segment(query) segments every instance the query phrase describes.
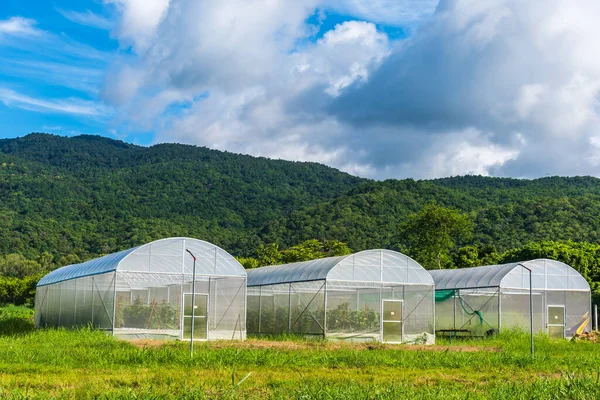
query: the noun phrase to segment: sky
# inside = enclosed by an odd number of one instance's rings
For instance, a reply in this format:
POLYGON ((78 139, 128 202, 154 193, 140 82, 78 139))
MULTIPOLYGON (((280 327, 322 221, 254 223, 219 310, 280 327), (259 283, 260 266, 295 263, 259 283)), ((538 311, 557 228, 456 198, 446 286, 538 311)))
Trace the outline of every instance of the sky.
POLYGON ((431 178, 469 174, 531 178, 553 175, 600 175, 600 53, 598 49, 600 3, 596 0, 293 0, 4 0, 0 6, 0 138, 22 136, 34 131, 64 135, 97 134, 142 145, 176 142, 265 157, 318 162, 367 178, 431 178))

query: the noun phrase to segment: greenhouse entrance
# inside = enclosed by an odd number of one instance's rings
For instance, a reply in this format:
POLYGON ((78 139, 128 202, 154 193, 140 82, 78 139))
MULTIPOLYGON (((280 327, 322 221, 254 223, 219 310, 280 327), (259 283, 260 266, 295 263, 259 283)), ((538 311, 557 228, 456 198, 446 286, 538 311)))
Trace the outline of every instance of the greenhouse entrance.
POLYGON ((547 314, 548 316, 548 335, 553 338, 565 338, 565 306, 548 306, 547 314))
MULTIPOLYGON (((196 294, 194 301, 194 310, 193 314, 194 328, 194 340, 206 340, 208 336, 208 326, 207 322, 208 310, 208 294, 196 294)), ((192 329, 192 294, 189 293, 184 294, 183 309, 182 316, 183 314, 183 324, 182 339, 185 339, 189 340, 191 336, 190 334, 192 329)))
POLYGON ((382 300, 382 319, 381 323, 382 329, 382 341, 389 343, 401 343, 403 340, 403 300, 382 300))

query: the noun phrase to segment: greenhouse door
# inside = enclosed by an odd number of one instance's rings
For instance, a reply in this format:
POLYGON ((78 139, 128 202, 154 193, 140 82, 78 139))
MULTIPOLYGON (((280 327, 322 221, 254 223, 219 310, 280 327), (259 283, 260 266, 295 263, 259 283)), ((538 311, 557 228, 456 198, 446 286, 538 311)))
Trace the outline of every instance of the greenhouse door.
POLYGON ((403 338, 403 300, 382 300, 382 312, 381 316, 382 336, 382 341, 390 343, 401 343, 403 338))
MULTIPOLYGON (((194 340, 206 340, 208 331, 207 315, 208 307, 208 295, 204 294, 196 294, 194 302, 194 340)), ((183 324, 182 339, 186 339, 189 340, 191 336, 192 314, 192 293, 185 293, 183 296, 183 310, 182 314, 183 318, 183 324)))
POLYGON ((547 309, 548 322, 547 325, 548 331, 548 335, 552 338, 565 338, 565 306, 548 306, 547 309))

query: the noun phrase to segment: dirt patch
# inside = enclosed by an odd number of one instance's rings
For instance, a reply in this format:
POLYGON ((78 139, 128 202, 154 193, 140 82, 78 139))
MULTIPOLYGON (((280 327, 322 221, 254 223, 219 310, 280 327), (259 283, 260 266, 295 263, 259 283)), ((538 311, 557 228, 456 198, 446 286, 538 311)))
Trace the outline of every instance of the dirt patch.
POLYGON ((407 345, 400 347, 404 350, 427 351, 438 351, 461 352, 468 352, 466 353, 475 352, 499 352, 503 349, 495 347, 466 346, 440 346, 432 345, 434 346, 416 345, 407 345))
POLYGON ((600 331, 594 331, 590 332, 586 332, 581 334, 576 334, 572 339, 573 341, 578 342, 585 342, 600 343, 600 331))
POLYGON ((133 340, 129 341, 130 343, 136 347, 141 348, 154 348, 159 347, 168 343, 170 342, 168 341, 162 340, 142 339, 138 339, 140 340, 133 340))
POLYGON ((299 350, 312 348, 316 347, 310 343, 287 341, 278 341, 256 340, 247 340, 242 342, 224 341, 219 341, 211 342, 207 345, 212 348, 238 348, 261 349, 293 350, 299 350))
MULTIPOLYGON (((379 343, 349 343, 338 341, 322 342, 324 341, 278 341, 254 339, 250 339, 242 342, 236 341, 223 341, 205 342, 199 345, 205 346, 212 349, 233 348, 240 349, 270 349, 284 351, 313 350, 352 350, 361 351, 384 350, 428 351, 471 352, 498 352, 502 350, 496 347, 466 346, 408 345, 389 344, 379 343)), ((165 343, 157 340, 139 340, 131 342, 137 347, 157 347, 165 343)))

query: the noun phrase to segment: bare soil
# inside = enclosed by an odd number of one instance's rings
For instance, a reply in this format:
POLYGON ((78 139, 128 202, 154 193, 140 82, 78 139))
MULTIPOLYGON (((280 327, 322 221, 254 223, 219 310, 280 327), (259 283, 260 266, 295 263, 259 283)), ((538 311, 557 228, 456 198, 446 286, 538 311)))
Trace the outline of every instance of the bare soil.
MULTIPOLYGON (((332 342, 309 341, 305 342, 263 340, 255 339, 250 339, 242 342, 236 341, 217 341, 204 343, 212 349, 228 348, 253 349, 272 349, 285 351, 319 349, 336 350, 349 349, 361 351, 378 350, 436 351, 463 352, 500 352, 501 348, 463 345, 450 346, 430 345, 405 345, 376 343, 349 343, 332 341, 332 342)), ((139 348, 154 348, 169 344, 174 342, 158 340, 143 339, 130 341, 130 343, 139 348)))

